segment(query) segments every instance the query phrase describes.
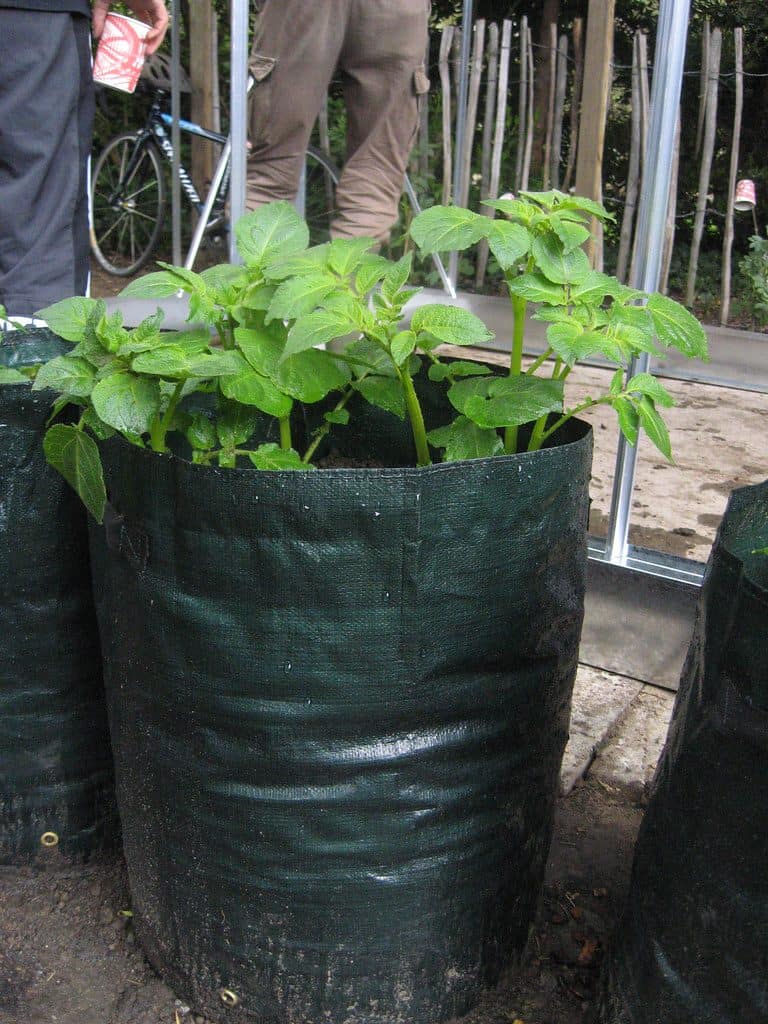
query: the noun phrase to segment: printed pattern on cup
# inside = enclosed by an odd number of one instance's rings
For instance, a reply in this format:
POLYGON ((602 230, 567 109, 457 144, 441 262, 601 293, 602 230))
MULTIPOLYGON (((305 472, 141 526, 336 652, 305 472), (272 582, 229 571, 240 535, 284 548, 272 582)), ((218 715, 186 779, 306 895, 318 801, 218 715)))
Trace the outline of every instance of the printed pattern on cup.
POLYGON ((145 59, 145 39, 150 30, 149 26, 130 18, 119 15, 109 14, 106 19, 103 32, 100 39, 94 63, 94 81, 130 93, 135 90, 145 59))

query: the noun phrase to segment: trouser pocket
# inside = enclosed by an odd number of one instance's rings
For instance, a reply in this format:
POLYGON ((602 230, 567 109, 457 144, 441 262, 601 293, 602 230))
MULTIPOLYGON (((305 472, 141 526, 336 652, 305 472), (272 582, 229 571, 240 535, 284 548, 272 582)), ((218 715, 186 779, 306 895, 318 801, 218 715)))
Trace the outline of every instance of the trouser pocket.
POLYGON ((273 71, 278 59, 259 53, 252 53, 249 60, 249 70, 254 80, 254 85, 251 93, 249 111, 250 138, 254 151, 271 144, 271 119, 273 71))

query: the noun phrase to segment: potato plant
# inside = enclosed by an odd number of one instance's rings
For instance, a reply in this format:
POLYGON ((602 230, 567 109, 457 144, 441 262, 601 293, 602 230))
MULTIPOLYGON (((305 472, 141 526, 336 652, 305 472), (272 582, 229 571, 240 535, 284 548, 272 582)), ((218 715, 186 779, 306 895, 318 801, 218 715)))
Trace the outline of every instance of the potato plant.
POLYGON ((665 455, 672 458, 668 434, 658 409, 673 403, 663 386, 647 373, 624 382, 624 367, 632 356, 668 344, 691 356, 706 356, 704 332, 688 311, 663 296, 646 296, 590 269, 580 245, 588 235, 588 217, 606 215, 598 205, 552 191, 494 204, 510 219, 501 222, 457 208, 432 207, 415 220, 411 232, 424 252, 470 246, 485 236, 507 279, 515 322, 509 374, 500 376, 478 361, 440 359, 439 346, 481 346, 492 337, 482 321, 464 309, 439 302, 417 306, 409 317, 407 306, 418 292, 410 287, 411 253, 395 263, 375 254, 373 239, 336 240, 309 249, 307 227, 288 203, 271 204, 241 219, 235 230, 243 265, 223 264, 198 273, 169 265, 130 284, 122 295, 160 298, 186 291, 193 328, 179 332, 163 332, 161 311, 128 331, 119 312, 108 315, 103 301, 73 297, 39 312, 54 332, 73 345, 72 351, 35 368, 0 371, 0 383, 26 383, 57 395, 44 443, 47 459, 70 483, 99 522, 106 498, 97 442, 118 433, 129 443, 167 454, 169 435, 182 435, 196 464, 229 467, 248 464, 262 470, 307 470, 331 426, 348 424, 350 400, 355 395, 411 423, 416 466, 428 466, 436 456, 449 461, 539 449, 574 415, 598 403, 612 404, 625 434, 634 444, 641 426, 665 455), (617 366, 606 393, 569 408, 564 403, 564 385, 577 360, 598 353, 617 366), (428 431, 413 380, 423 366, 436 386, 444 387, 456 415, 448 422, 428 431), (523 369, 523 332, 528 302, 538 303, 536 316, 548 322, 548 350, 523 369), (291 417, 296 403, 307 405, 326 400, 319 425, 300 452, 292 438, 291 417), (263 442, 265 417, 275 421, 277 441, 263 442), (79 410, 72 423, 55 421, 67 405, 79 410), (339 351, 325 349, 326 344, 352 338, 339 351))

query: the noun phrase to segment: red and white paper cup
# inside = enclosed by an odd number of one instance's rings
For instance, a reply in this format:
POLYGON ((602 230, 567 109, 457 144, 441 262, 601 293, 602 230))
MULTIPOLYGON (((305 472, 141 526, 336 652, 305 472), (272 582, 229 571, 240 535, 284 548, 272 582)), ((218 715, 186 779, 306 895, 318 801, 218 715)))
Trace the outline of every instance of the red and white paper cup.
POLYGON ((129 93, 134 93, 145 59, 146 37, 151 30, 150 26, 135 19, 117 14, 111 13, 107 15, 96 53, 93 69, 94 80, 98 83, 129 93))

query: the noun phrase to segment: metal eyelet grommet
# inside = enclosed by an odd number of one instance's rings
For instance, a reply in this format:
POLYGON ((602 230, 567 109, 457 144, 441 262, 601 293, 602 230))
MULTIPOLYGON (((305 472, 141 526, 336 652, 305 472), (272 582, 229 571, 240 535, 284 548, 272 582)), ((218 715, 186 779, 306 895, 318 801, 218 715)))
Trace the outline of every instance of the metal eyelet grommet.
POLYGON ((41 845, 48 848, 55 847, 59 842, 59 837, 54 831, 47 831, 41 835, 40 840, 41 845))

